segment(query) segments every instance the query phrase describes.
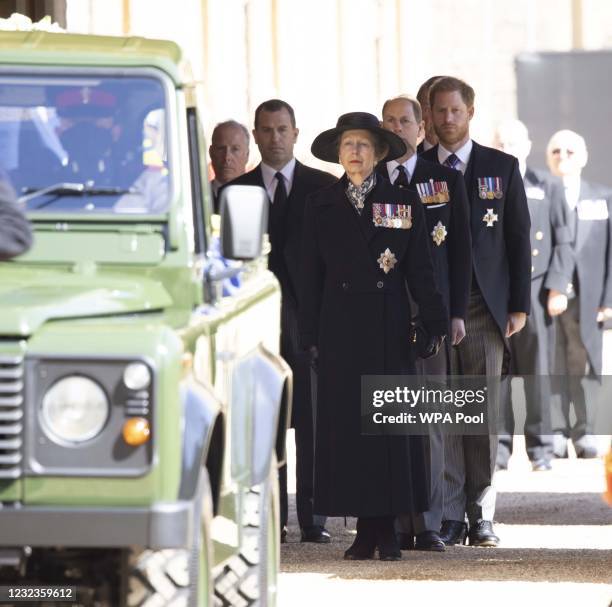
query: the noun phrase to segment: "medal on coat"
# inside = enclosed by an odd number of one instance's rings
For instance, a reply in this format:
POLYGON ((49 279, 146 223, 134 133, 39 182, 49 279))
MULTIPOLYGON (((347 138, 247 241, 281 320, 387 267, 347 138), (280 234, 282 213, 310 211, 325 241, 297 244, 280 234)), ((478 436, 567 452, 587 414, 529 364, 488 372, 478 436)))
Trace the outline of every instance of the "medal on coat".
POLYGON ((478 185, 479 197, 484 200, 485 199, 490 200, 497 199, 501 199, 503 196, 502 181, 501 177, 483 177, 477 179, 478 185))
POLYGON ((495 212, 494 214, 494 209, 490 208, 492 209, 487 209, 487 213, 484 215, 482 220, 487 223, 487 227, 494 227, 494 223, 498 220, 498 216, 495 212))
POLYGON ((376 227, 381 227, 401 229, 408 229, 412 227, 411 212, 411 205, 398 204, 372 203, 373 222, 376 227))
POLYGON ((445 239, 447 235, 447 231, 445 227, 440 220, 438 222, 434 227, 433 231, 431 233, 434 243, 439 247, 445 239))
POLYGON ((379 267, 383 270, 385 274, 392 270, 397 262, 395 255, 391 252, 389 248, 386 248, 384 252, 380 256, 377 260, 379 264, 379 267))
POLYGON ((446 181, 441 181, 437 182, 432 179, 428 182, 417 183, 416 188, 422 203, 425 205, 432 204, 441 204, 449 202, 450 198, 449 193, 448 186, 446 181))

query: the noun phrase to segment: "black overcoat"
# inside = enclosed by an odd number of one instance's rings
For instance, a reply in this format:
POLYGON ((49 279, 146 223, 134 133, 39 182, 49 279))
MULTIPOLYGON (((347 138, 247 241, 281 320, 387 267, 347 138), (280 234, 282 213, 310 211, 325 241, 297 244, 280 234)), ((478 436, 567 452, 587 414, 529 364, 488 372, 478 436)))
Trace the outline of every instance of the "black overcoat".
POLYGON ((300 334, 304 347, 317 346, 319 350, 319 370, 315 462, 315 512, 328 515, 381 516, 424 510, 428 505, 428 484, 420 437, 362 435, 360 424, 360 383, 362 375, 414 372, 414 354, 411 350, 409 336, 411 313, 407 292, 407 285, 420 308, 421 317, 431 335, 445 335, 447 327, 447 311, 435 286, 422 207, 414 192, 397 188, 381 177, 367 197, 362 214, 358 215, 345 194, 347 180, 345 176, 338 182, 308 198, 304 224, 300 310, 300 334), (413 226, 408 229, 377 227, 373 221, 372 203, 411 204, 413 226), (388 247, 398 261, 387 274, 381 269, 377 260, 388 247))
MULTIPOLYGON (((424 209, 428 237, 437 285, 443 297, 451 318, 466 319, 472 272, 472 250, 470 229, 469 208, 465 186, 461 172, 423 159, 419 157, 416 162, 415 169, 409 184, 409 189, 416 190, 418 185, 429 184, 431 180, 445 185, 448 189, 448 201, 442 202, 431 201, 427 196, 419 196, 424 209), (439 223, 444 227, 446 234, 443 240, 435 241, 433 232, 439 223)), ((377 172, 386 178, 389 178, 386 161, 377 165, 377 172)))
MULTIPOLYGON (((281 326, 281 354, 293 371, 293 392, 292 425, 296 425, 296 417, 302 416, 304 423, 312 423, 311 391, 310 369, 307 358, 298 343, 297 314, 298 279, 300 268, 300 249, 306 196, 337 181, 336 177, 323 171, 309 167, 296 160, 292 185, 287 201, 287 209, 282 225, 283 234, 280 240, 283 244, 282 254, 269 257, 269 267, 279 281, 282 295, 281 326)), ((265 189, 260 164, 252 170, 225 185, 256 185, 265 189)))
POLYGON ((565 205, 566 224, 570 226, 575 222, 575 230, 572 247, 573 255, 573 262, 566 273, 566 283, 572 283, 577 279, 576 289, 578 293, 580 308, 580 335, 587 352, 589 361, 595 374, 601 377, 603 362, 602 358, 603 344, 603 325, 596 321, 598 307, 612 307, 612 200, 609 189, 581 180, 579 199, 576 211, 572 211, 565 205))
MULTIPOLYGON (((516 158, 498 150, 474 143, 464 177, 470 208, 473 269, 476 282, 503 338, 505 334, 508 312, 530 312, 531 263, 530 232, 530 220, 524 185, 516 158), (499 178, 501 186, 499 198, 481 199, 479 193, 479 182, 480 178, 499 178), (489 227, 484 219, 490 208, 496 218, 489 227)), ((438 162, 438 145, 421 155, 426 160, 438 162)))

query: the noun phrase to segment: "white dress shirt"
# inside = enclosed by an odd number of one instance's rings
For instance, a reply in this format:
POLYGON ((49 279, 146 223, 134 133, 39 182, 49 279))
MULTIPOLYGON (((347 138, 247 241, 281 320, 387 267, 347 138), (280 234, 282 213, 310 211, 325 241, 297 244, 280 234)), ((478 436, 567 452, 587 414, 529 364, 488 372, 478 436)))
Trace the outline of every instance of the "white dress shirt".
MULTIPOLYGON (((464 174, 468 164, 473 145, 472 139, 468 139, 466 143, 454 153, 458 158, 460 162, 454 169, 459 170, 464 174)), ((446 160, 453 152, 449 151, 440 144, 438 146, 438 161, 443 165, 446 160)))
POLYGON ((285 180, 285 188, 288 197, 292 187, 296 161, 293 157, 286 165, 279 170, 273 168, 261 161, 261 169, 264 185, 269 197, 270 201, 274 201, 274 196, 278 181, 276 178, 276 173, 280 172, 283 176, 285 180))
POLYGON ((417 160, 417 156, 418 155, 414 154, 408 159, 404 163, 399 163, 395 160, 388 161, 386 165, 389 177, 391 183, 395 183, 395 182, 399 175, 398 167, 402 164, 406 171, 408 183, 410 183, 415 170, 417 160))
POLYGON ((579 201, 580 197, 580 186, 581 180, 580 176, 567 176, 563 177, 563 181, 565 192, 565 196, 568 207, 573 211, 576 207, 579 201))

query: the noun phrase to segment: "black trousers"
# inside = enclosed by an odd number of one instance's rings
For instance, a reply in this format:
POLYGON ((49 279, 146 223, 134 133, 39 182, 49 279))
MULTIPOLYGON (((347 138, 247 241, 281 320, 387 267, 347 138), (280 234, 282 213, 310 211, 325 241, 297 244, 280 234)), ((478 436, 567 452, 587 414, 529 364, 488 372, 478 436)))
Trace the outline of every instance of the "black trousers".
MULTIPOLYGON (((554 358, 554 346, 555 342, 554 323, 547 313, 547 290, 543 289, 544 275, 533 280, 531 284, 531 312, 523 329, 510 338, 513 374, 524 376, 525 405, 526 405, 524 429, 527 451, 530 461, 552 458, 553 443, 551 433, 551 380, 550 376, 551 362, 554 358)), ((515 431, 515 415, 516 403, 512 403, 511 381, 504 379, 501 386, 499 429, 499 441, 498 462, 505 465, 512 451, 512 438, 515 431)))
MULTIPOLYGON (((296 461, 296 506, 298 522, 301 528, 325 524, 326 517, 315 515, 313 511, 314 477, 314 409, 316 397, 316 377, 312 378, 308 354, 299 348, 296 311, 293 306, 283 304, 281 311, 281 353, 291 368, 294 376, 293 391, 292 424, 295 431, 296 461)), ((287 465, 279 467, 280 503, 280 519, 281 527, 288 523, 287 465)))

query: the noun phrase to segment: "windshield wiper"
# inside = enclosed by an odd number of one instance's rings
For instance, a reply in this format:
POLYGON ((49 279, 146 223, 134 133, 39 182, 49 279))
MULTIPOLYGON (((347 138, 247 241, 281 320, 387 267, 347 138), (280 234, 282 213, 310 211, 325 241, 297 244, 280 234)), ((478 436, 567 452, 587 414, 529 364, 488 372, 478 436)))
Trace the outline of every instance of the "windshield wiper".
POLYGON ((38 210, 47 206, 54 202, 61 196, 107 196, 128 194, 139 192, 134 188, 127 189, 116 187, 95 186, 81 183, 62 182, 47 186, 43 188, 29 188, 23 189, 26 193, 17 199, 19 203, 24 204, 35 198, 49 194, 55 195, 53 199, 43 202, 31 210, 38 210))

